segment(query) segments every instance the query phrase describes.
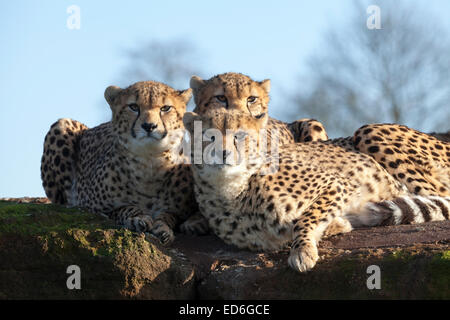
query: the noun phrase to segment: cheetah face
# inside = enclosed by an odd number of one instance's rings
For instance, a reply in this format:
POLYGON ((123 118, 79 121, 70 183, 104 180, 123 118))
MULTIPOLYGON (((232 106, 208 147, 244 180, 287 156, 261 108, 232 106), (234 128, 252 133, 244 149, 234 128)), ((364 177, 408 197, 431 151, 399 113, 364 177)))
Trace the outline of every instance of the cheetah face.
POLYGON ((193 76, 190 81, 190 85, 193 90, 196 107, 193 111, 202 116, 207 110, 216 109, 236 110, 256 118, 264 117, 268 117, 268 108, 270 85, 270 80, 266 80, 259 82, 253 80, 249 77, 245 75, 237 73, 225 73, 216 76, 208 80, 203 80, 197 76, 193 76))
MULTIPOLYGON (((187 112, 183 119, 185 126, 189 132, 191 137, 194 141, 194 145, 198 144, 198 139, 201 139, 201 152, 202 160, 200 164, 194 159, 193 164, 200 168, 210 168, 207 170, 224 170, 232 172, 247 171, 257 166, 262 157, 259 153, 262 145, 261 140, 261 134, 263 133, 267 123, 267 117, 254 118, 254 117, 236 110, 228 111, 216 109, 207 111, 201 116, 195 113, 187 112)), ((199 152, 194 146, 194 154, 199 152)))
POLYGON ((186 110, 186 105, 190 98, 191 94, 191 90, 178 91, 164 84, 152 81, 145 81, 136 83, 125 89, 113 86, 108 87, 105 92, 105 97, 109 104, 113 113, 112 123, 116 133, 120 137, 120 141, 128 147, 134 149, 158 151, 164 151, 168 150, 175 145, 181 143, 184 131, 182 120, 183 115, 186 110))

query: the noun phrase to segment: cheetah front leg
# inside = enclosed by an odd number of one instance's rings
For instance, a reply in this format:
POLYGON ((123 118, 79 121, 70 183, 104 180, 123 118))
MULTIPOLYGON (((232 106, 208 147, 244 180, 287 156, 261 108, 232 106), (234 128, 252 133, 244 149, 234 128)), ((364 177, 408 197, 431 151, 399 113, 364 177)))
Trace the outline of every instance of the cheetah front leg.
POLYGON ((109 216, 114 219, 117 224, 133 231, 140 232, 149 232, 153 227, 153 220, 151 215, 145 214, 139 207, 135 206, 127 206, 114 210, 109 216))
POLYGON ((314 119, 303 119, 297 120, 287 125, 294 137, 295 142, 323 141, 325 141, 329 139, 323 124, 318 121, 314 119))
POLYGON ((346 232, 351 231, 351 226, 341 221, 336 221, 339 206, 336 201, 319 197, 302 215, 298 220, 293 227, 293 242, 291 246, 288 262, 292 268, 300 272, 306 272, 314 267, 319 258, 318 251, 318 243, 326 230, 333 226, 339 226, 336 230, 329 230, 327 234, 346 232))

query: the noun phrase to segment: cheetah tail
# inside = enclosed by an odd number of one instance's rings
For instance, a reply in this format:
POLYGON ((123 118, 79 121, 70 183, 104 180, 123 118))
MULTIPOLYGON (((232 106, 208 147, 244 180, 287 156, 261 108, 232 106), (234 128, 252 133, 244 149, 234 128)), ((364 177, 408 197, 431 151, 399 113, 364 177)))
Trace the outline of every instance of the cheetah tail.
POLYGON ((354 214, 348 214, 347 217, 353 227, 366 227, 388 225, 411 224, 433 221, 449 220, 450 204, 450 197, 428 196, 421 196, 411 195, 396 198, 392 200, 387 200, 375 203, 368 203, 364 208, 362 213, 354 214))

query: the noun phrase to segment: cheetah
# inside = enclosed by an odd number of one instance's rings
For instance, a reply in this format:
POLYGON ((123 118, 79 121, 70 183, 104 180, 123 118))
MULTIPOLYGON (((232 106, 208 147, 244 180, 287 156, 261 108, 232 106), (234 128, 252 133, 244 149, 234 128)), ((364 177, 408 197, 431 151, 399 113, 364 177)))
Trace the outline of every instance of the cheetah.
POLYGON ((165 244, 174 240, 173 227, 197 210, 193 189, 191 171, 185 157, 181 152, 184 130, 182 118, 191 95, 191 89, 178 91, 162 83, 151 81, 142 81, 123 89, 113 85, 106 88, 104 95, 112 111, 112 117, 110 121, 90 129, 76 120, 61 119, 52 125, 45 138, 41 167, 41 176, 46 195, 54 203, 85 208, 92 212, 103 214, 115 220, 117 224, 138 232, 150 232, 165 244))
MULTIPOLYGON (((450 196, 450 162, 448 138, 450 133, 428 135, 405 126, 394 124, 373 124, 364 126, 357 130, 353 136, 343 138, 329 139, 323 124, 314 119, 301 119, 288 124, 269 117, 267 126, 269 138, 272 131, 278 133, 277 137, 279 145, 297 142, 326 141, 350 151, 356 151, 365 153, 371 156, 385 168, 392 176, 407 186, 408 190, 418 195, 429 195, 450 196), (379 148, 386 150, 388 154, 378 153, 379 148)), ((240 110, 256 117, 267 114, 269 100, 270 80, 254 81, 248 76, 238 73, 231 72, 218 75, 208 80, 203 80, 197 76, 192 77, 190 83, 196 105, 194 112, 201 114, 212 108, 223 108, 229 110, 240 110)))
POLYGON ((314 267, 319 258, 317 245, 323 235, 348 232, 354 228, 449 219, 450 197, 425 197, 413 195, 370 156, 364 153, 348 151, 340 146, 319 141, 279 145, 279 153, 267 156, 262 147, 261 130, 267 127, 268 117, 257 118, 238 110, 209 109, 201 115, 189 112, 185 113, 183 122, 191 137, 195 137, 196 121, 201 124, 203 149, 214 151, 213 161, 193 162, 191 166, 193 173, 195 194, 201 213, 207 220, 212 231, 227 243, 252 250, 276 251, 284 248, 290 244, 288 263, 292 268, 300 272, 308 271, 314 267), (277 163, 277 169, 272 171, 273 163, 277 163), (208 148, 212 143, 214 148, 208 148))
MULTIPOLYGON (((279 144, 284 144, 296 142, 325 141, 342 147, 350 151, 357 151, 365 153, 373 157, 395 178, 407 186, 409 191, 416 194, 425 196, 429 195, 450 196, 450 147, 448 141, 449 133, 437 134, 426 134, 402 125, 394 124, 374 124, 366 125, 358 129, 353 136, 345 138, 337 138, 329 140, 323 124, 314 119, 301 119, 288 124, 269 117, 268 129, 275 128, 280 132, 279 144), (375 150, 382 148, 391 153, 383 155, 375 150)), ((261 82, 253 81, 250 77, 237 73, 225 73, 205 81, 196 76, 191 77, 191 87, 193 91, 196 104, 195 112, 201 114, 207 108, 223 106, 227 109, 237 109, 246 111, 250 114, 259 114, 268 110, 270 83, 268 79, 261 82)))
POLYGON ((420 132, 403 125, 393 124, 372 124, 363 126, 357 130, 352 138, 352 143, 358 151, 365 153, 371 156, 396 179, 408 187, 409 191, 416 194, 425 196, 429 195, 450 196, 450 143, 438 139, 431 135, 420 132))
MULTIPOLYGON (((273 141, 280 145, 301 142, 328 140, 328 136, 322 124, 314 119, 303 119, 297 120, 291 123, 286 123, 268 116, 268 110, 270 86, 270 80, 254 81, 249 76, 239 73, 230 72, 217 75, 207 80, 204 80, 197 76, 192 76, 190 82, 190 86, 193 91, 195 105, 194 112, 201 114, 211 109, 240 110, 256 118, 268 117, 268 140, 273 141)), ((181 232, 194 235, 202 235, 208 233, 208 227, 207 223, 200 214, 191 217, 181 225, 181 232)))
MULTIPOLYGON (((315 119, 302 119, 288 124, 269 117, 267 126, 269 139, 272 131, 280 133, 275 137, 280 145, 298 142, 325 141, 325 143, 336 145, 350 152, 362 152, 371 156, 395 178, 406 186, 410 192, 425 196, 430 195, 449 196, 449 164, 448 143, 439 141, 425 134, 406 127, 393 124, 379 124, 367 125, 357 130, 354 136, 342 138, 329 139, 323 125, 315 119), (420 155, 417 161, 411 161, 404 158, 411 157, 411 144, 416 143, 416 137, 418 142, 422 144, 416 152, 420 155), (393 154, 383 156, 375 151, 381 148, 393 154), (386 136, 386 132, 393 133, 398 133, 395 139, 386 136), (404 140, 402 139, 411 136, 412 141, 404 140), (423 143, 430 143, 430 149, 423 143), (380 137, 385 137, 382 141, 380 137)), ((201 115, 209 109, 239 110, 255 117, 262 117, 267 116, 270 86, 270 80, 256 81, 243 74, 232 72, 218 75, 208 80, 203 80, 197 76, 192 77, 190 83, 196 105, 193 111, 201 115)))
MULTIPOLYGON (((240 110, 256 118, 267 116, 268 112, 270 85, 270 80, 254 81, 249 76, 239 73, 229 72, 217 75, 207 80, 204 80, 197 76, 192 76, 190 82, 190 86, 193 91, 195 106, 193 112, 201 114, 210 109, 240 110)), ((322 124, 314 119, 303 119, 297 120, 291 123, 286 123, 269 117, 268 124, 269 133, 275 133, 279 144, 285 144, 297 142, 319 141, 328 140, 328 136, 322 124)))
POLYGON ((411 193, 424 196, 434 195, 439 196, 450 196, 450 145, 446 140, 447 134, 439 134, 435 133, 427 134, 399 124, 385 124, 369 124, 361 127, 351 136, 344 138, 337 138, 324 141, 324 143, 333 144, 352 152, 361 152, 371 156, 396 179, 406 186, 411 193))

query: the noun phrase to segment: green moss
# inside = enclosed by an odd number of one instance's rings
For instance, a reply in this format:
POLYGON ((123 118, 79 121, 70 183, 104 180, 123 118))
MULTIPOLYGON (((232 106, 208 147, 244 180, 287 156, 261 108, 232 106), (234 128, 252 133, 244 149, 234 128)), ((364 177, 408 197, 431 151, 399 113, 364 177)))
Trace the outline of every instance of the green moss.
POLYGON ((60 257, 70 257, 75 256, 79 257, 81 255, 99 257, 113 257, 120 253, 129 252, 151 253, 150 244, 146 241, 144 237, 125 229, 109 229, 103 230, 99 229, 89 230, 75 228, 64 231, 53 231, 39 237, 39 238, 48 255, 54 255, 60 257))
MULTIPOLYGON (((74 250, 79 255, 80 249, 89 254, 95 256, 112 256, 123 250, 142 250, 147 240, 128 230, 116 228, 111 221, 103 217, 74 208, 70 208, 49 204, 23 204, 0 201, 0 235, 6 235, 10 234, 24 236, 37 236, 43 244, 44 250, 59 256, 68 255, 74 250)), ((148 244, 145 250, 150 252, 148 244)))
POLYGON ((398 250, 393 253, 385 257, 380 263, 382 275, 382 288, 387 294, 387 298, 404 298, 408 299, 412 298, 427 299, 448 299, 450 296, 450 259, 449 251, 435 252, 428 252, 420 250, 398 250))
POLYGON ((75 208, 70 209, 56 205, 38 204, 23 204, 0 201, 0 272, 0 297, 5 296, 9 298, 79 298, 116 298, 144 296, 151 298, 179 296, 178 290, 180 286, 187 289, 182 293, 189 297, 193 296, 193 281, 185 284, 185 280, 192 270, 178 263, 172 264, 172 257, 156 245, 146 240, 145 236, 123 228, 117 228, 112 221, 96 214, 92 214, 75 208), (73 264, 79 265, 82 270, 82 290, 67 290, 65 284, 67 279, 66 268, 73 264))
POLYGON ((0 201, 0 235, 5 233, 27 235, 40 235, 47 234, 54 231, 59 232, 75 228, 91 231, 100 228, 109 228, 113 227, 112 222, 98 215, 96 215, 73 208, 67 208, 60 206, 48 204, 22 204, 0 201))
POLYGON ((444 251, 441 255, 440 259, 446 260, 450 261, 450 250, 446 250, 448 251, 444 251))
MULTIPOLYGON (((319 262, 313 271, 305 275, 299 275, 293 271, 280 270, 280 273, 275 274, 273 279, 274 287, 273 295, 280 299, 280 292, 282 292, 281 298, 288 299, 416 299, 449 299, 450 292, 449 287, 450 266, 449 251, 440 249, 425 250, 418 247, 407 247, 391 252, 387 250, 383 252, 359 254, 353 254, 338 256, 331 260, 326 259, 319 262), (367 266, 376 265, 380 267, 381 275, 381 290, 375 289, 371 290, 367 288, 367 279, 371 276, 367 272, 367 266)), ((268 281, 265 277, 263 281, 268 281)), ((250 299, 255 297, 250 295, 250 299)))
POLYGON ((443 299, 450 299, 450 251, 449 250, 436 254, 431 261, 427 269, 427 272, 430 278, 430 282, 428 284, 428 289, 430 292, 430 298, 443 299))
POLYGON ((395 251, 390 255, 388 255, 385 259, 389 261, 400 261, 407 262, 413 259, 414 257, 414 256, 411 252, 399 249, 395 251))

